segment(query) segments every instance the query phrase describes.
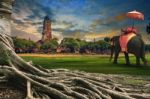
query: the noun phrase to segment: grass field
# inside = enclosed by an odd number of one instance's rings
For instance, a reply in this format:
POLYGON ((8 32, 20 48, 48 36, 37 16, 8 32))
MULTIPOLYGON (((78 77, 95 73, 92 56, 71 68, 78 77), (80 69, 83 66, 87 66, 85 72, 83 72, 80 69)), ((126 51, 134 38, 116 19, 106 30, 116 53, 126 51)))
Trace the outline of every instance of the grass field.
MULTIPOLYGON (((111 64, 113 63, 109 62, 109 58, 108 56, 94 55, 19 55, 23 58, 28 61, 32 60, 34 64, 43 66, 43 67, 52 69, 57 68, 64 68, 74 70, 79 70, 89 72, 99 73, 112 74, 125 74, 142 75, 150 75, 150 66, 140 66, 132 65, 130 66, 124 65, 124 57, 122 56, 120 56, 119 60, 119 64, 111 64)), ((135 58, 132 56, 130 56, 130 60, 132 64, 135 64, 135 58)), ((150 60, 150 55, 147 58, 149 62, 150 60)))

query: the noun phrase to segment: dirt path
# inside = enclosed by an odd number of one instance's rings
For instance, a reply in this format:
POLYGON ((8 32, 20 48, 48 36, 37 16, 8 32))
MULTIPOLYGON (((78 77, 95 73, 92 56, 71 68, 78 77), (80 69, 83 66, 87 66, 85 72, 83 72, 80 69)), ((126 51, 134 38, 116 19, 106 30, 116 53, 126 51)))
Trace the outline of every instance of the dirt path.
MULTIPOLYGON (((30 53, 32 54, 17 54, 20 56, 25 56, 38 57, 80 57, 85 56, 89 57, 92 56, 93 57, 94 56, 99 57, 97 56, 104 57, 110 57, 110 55, 106 55, 96 54, 34 54, 30 53)), ((120 54, 121 57, 125 55, 121 54, 120 54)), ((132 56, 132 55, 131 54, 131 56, 132 56)))
POLYGON ((26 56, 39 57, 75 57, 88 56, 104 56, 105 57, 110 55, 100 55, 92 54, 94 55, 89 55, 85 54, 87 55, 83 54, 84 55, 78 54, 17 54, 20 56, 26 56))

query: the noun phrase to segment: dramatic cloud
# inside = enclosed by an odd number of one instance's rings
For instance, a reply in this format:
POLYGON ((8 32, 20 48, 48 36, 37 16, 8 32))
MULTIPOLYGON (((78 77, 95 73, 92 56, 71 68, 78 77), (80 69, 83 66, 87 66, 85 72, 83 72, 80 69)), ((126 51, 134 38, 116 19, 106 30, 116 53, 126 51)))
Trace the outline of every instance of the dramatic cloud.
POLYGON ((33 34, 22 31, 19 29, 15 29, 17 28, 12 27, 12 33, 14 37, 24 38, 25 39, 30 39, 34 41, 39 41, 37 40, 41 39, 41 35, 39 34, 33 34))
POLYGON ((23 35, 20 37, 28 38, 29 35, 37 40, 41 38, 43 20, 46 15, 49 15, 52 21, 52 33, 53 37, 58 37, 61 41, 64 37, 68 37, 79 38, 89 40, 89 37, 96 38, 100 38, 104 36, 109 36, 116 35, 120 33, 120 29, 130 25, 132 25, 132 24, 131 20, 126 18, 126 14, 128 11, 137 10, 141 12, 145 15, 145 20, 143 21, 134 22, 139 29, 139 32, 144 34, 145 30, 146 24, 148 24, 149 18, 150 6, 149 8, 150 1, 148 0, 147 1, 143 0, 128 0, 124 1, 116 0, 108 0, 110 1, 102 0, 16 0, 15 4, 14 5, 12 17, 13 19, 12 23, 13 27, 12 35, 15 36, 19 35, 17 36, 23 35), (106 33, 107 35, 104 34, 106 33))

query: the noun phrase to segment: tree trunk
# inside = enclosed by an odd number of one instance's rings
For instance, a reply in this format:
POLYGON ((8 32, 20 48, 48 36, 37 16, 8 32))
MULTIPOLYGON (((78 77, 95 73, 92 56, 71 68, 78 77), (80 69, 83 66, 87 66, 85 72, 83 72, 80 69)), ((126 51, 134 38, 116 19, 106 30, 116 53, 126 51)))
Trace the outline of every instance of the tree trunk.
POLYGON ((50 69, 52 70, 45 69, 41 67, 33 66, 33 64, 29 62, 26 62, 16 54, 13 48, 13 42, 10 36, 11 31, 10 26, 10 20, 12 0, 0 0, 0 5, 4 5, 0 7, 0 71, 2 78, 0 81, 4 80, 7 82, 11 82, 14 86, 18 87, 18 86, 24 89, 26 89, 27 92, 26 99, 32 99, 36 98, 41 99, 74 99, 72 98, 81 99, 112 99, 110 98, 119 99, 131 99, 138 96, 141 97, 145 98, 149 98, 149 96, 137 95, 136 94, 132 95, 126 92, 127 91, 118 86, 113 82, 108 82, 104 80, 99 77, 91 76, 90 74, 83 72, 71 71, 63 69, 50 69))

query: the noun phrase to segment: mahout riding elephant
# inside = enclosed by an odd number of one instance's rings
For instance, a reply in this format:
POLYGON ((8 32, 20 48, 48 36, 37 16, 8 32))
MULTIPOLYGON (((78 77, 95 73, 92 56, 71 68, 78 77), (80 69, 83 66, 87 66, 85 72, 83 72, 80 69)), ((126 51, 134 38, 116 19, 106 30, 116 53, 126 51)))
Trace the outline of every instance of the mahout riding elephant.
MULTIPOLYGON (((145 66, 147 63, 146 59, 145 58, 145 46, 144 41, 143 41, 141 36, 139 35, 137 35, 135 36, 129 40, 129 41, 127 45, 127 52, 124 52, 126 63, 127 65, 131 65, 130 64, 128 53, 131 53, 135 55, 136 59, 136 64, 139 65, 140 65, 140 58, 143 62, 145 66)), ((116 64, 117 64, 117 60, 120 52, 121 52, 121 49, 119 40, 120 36, 115 36, 111 38, 111 54, 110 61, 113 57, 113 53, 114 55, 114 59, 113 63, 116 64)))

